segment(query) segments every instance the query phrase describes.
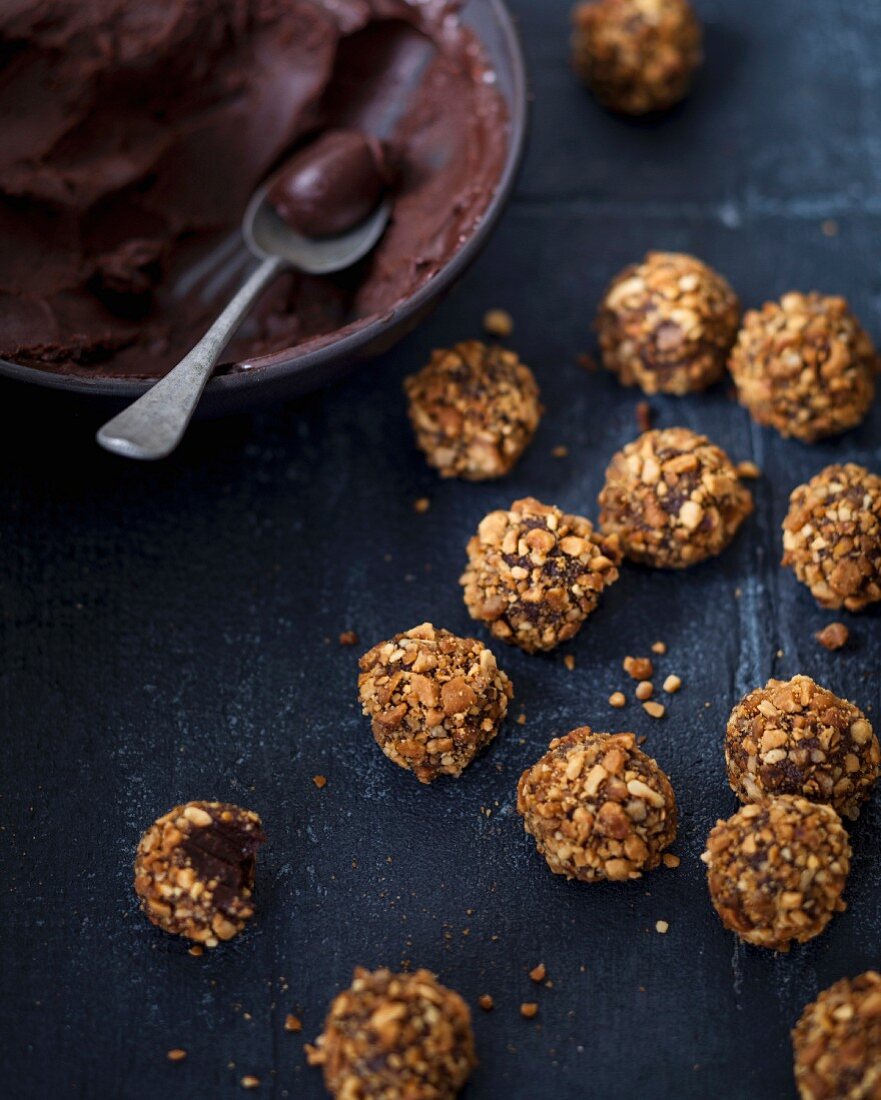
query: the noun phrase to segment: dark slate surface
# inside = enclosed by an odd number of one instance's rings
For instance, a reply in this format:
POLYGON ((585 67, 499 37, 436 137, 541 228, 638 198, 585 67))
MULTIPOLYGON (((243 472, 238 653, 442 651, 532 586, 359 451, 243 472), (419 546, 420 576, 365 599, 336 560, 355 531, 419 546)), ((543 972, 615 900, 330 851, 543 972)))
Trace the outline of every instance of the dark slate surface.
POLYGON ((755 516, 723 559, 676 576, 629 568, 570 650, 578 664, 496 648, 529 721, 511 724, 462 780, 423 788, 379 754, 353 701, 357 651, 337 645, 339 631, 355 628, 366 645, 427 618, 459 632, 471 629, 456 585, 467 537, 485 511, 528 493, 592 516, 606 459, 635 433, 635 394, 574 364, 605 280, 649 247, 686 248, 721 268, 750 305, 794 287, 845 292, 876 338, 880 337, 881 7, 873 1, 805 5, 803 0, 704 0, 709 62, 692 100, 660 122, 628 123, 600 112, 566 70, 567 6, 562 0, 517 0, 536 91, 532 149, 515 201, 485 257, 435 318, 394 353, 342 386, 285 407, 195 428, 181 452, 162 467, 135 466, 99 453, 89 440, 97 418, 9 388, 0 413, 3 650, 0 703, 4 717, 0 854, 3 1092, 16 1097, 235 1097, 243 1073, 261 1077, 261 1096, 319 1098, 323 1088, 282 1020, 292 1010, 315 1036, 329 1000, 357 964, 428 965, 471 1001, 490 991, 497 1009, 474 1014, 481 1062, 466 1095, 486 1098, 792 1097, 787 1030, 818 989, 880 961, 881 879, 875 854, 881 817, 877 796, 856 826, 848 908, 818 941, 780 957, 736 945, 710 911, 698 856, 710 824, 736 805, 724 783, 720 736, 737 697, 773 674, 807 673, 878 714, 879 614, 850 617, 852 647, 830 656, 811 637, 830 619, 779 566, 779 525, 790 489, 830 461, 847 458, 878 465, 879 411, 848 437, 809 449, 753 427, 721 387, 702 398, 653 400, 658 423, 704 429, 737 459, 753 458, 763 470, 755 516), (513 813, 515 779, 555 735, 581 723, 637 730, 672 778, 682 809, 679 871, 660 871, 631 886, 582 886, 551 877, 513 813), (538 374, 548 411, 531 452, 505 484, 440 484, 413 450, 399 384, 434 346, 477 333, 483 310, 502 304, 516 315, 516 345, 538 374), (130 887, 132 853, 142 828, 176 802, 194 798, 232 799, 261 811, 271 840, 259 865, 259 917, 238 941, 198 960, 139 916, 130 887), (674 671, 686 682, 664 721, 608 709, 607 696, 624 682, 620 661, 660 637, 670 646, 659 675, 674 671), (554 988, 536 990, 525 972, 543 959, 554 988), (539 1000, 537 1021, 519 1019, 520 1001, 539 1000), (172 1046, 190 1052, 181 1065, 165 1061, 172 1046), (411 506, 422 495, 432 500, 425 516, 411 506))

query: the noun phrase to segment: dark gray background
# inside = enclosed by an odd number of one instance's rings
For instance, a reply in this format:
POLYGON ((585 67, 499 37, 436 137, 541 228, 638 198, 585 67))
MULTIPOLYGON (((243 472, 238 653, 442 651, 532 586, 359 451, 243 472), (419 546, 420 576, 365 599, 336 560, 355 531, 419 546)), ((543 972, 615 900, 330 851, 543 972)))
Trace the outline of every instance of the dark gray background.
POLYGON ((704 429, 734 457, 758 462, 757 511, 724 558, 677 576, 629 567, 570 649, 578 666, 495 647, 529 721, 512 723, 461 780, 424 788, 381 756, 355 704, 356 661, 362 647, 426 619, 462 633, 472 630, 456 585, 466 539, 484 512, 527 493, 591 516, 607 458, 634 435, 637 394, 576 366, 604 283, 649 247, 691 250, 721 270, 750 306, 795 287, 845 293, 875 338, 881 337, 879 238, 881 154, 881 6, 873 1, 704 0, 708 63, 691 100, 662 121, 626 122, 601 112, 567 70, 568 5, 560 0, 516 0, 535 89, 532 148, 515 200, 484 258, 427 326, 348 383, 288 406, 194 428, 182 451, 161 467, 136 466, 100 453, 90 441, 98 414, 76 414, 45 396, 4 387, 0 411, 3 746, 0 855, 3 1091, 14 1097, 236 1097, 243 1073, 262 1078, 261 1096, 321 1097, 320 1075, 306 1068, 300 1039, 317 1035, 328 1002, 356 965, 427 965, 470 1001, 489 991, 497 1009, 474 1015, 481 1062, 466 1095, 486 1098, 793 1097, 787 1030, 818 989, 879 962, 878 797, 856 825, 848 910, 819 939, 783 957, 736 945, 711 911, 698 858, 710 824, 736 807, 724 781, 721 741, 726 715, 738 697, 770 676, 806 672, 877 715, 879 614, 846 617, 854 640, 845 652, 827 655, 812 633, 830 619, 779 565, 779 526, 791 488, 832 460, 878 463, 879 411, 847 437, 810 448, 753 427, 722 386, 700 398, 652 400, 658 423, 704 429), (547 872, 513 810, 516 779, 555 735, 586 722, 600 729, 634 728, 671 776, 682 810, 678 871, 661 870, 632 885, 571 885, 547 872), (548 410, 532 449, 509 480, 482 486, 438 481, 413 449, 399 384, 436 346, 478 334, 484 309, 504 305, 516 317, 515 345, 537 373, 548 410), (233 799, 262 813, 270 841, 259 861, 258 915, 244 936, 199 959, 148 924, 135 907, 129 866, 140 831, 176 802, 197 798, 233 799), (676 671, 685 683, 664 721, 607 707, 626 653, 643 654, 657 637, 670 646, 657 678, 676 671), (525 972, 543 959, 554 988, 536 990, 525 972), (283 1033, 287 1011, 304 1019, 303 1037, 283 1033), (519 1019, 520 1001, 539 1000, 537 1021, 519 1019), (336 636, 354 628, 364 645, 345 650, 336 636), (190 1052, 181 1065, 165 1060, 172 1046, 190 1052), (412 510, 420 496, 432 499, 427 515, 412 510))

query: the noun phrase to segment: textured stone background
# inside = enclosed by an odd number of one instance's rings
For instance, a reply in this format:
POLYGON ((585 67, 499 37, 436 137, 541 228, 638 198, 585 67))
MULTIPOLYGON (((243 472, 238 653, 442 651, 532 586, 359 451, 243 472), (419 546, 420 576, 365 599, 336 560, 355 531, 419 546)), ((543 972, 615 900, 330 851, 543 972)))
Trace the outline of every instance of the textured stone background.
POLYGON ((465 540, 485 511, 528 493, 591 516, 607 457, 635 434, 635 394, 576 366, 603 284, 649 246, 693 251, 725 273, 749 306, 794 287, 846 293, 874 337, 881 338, 881 7, 875 1, 697 0, 707 26, 708 64, 692 99, 661 122, 629 123, 602 113, 567 71, 568 4, 560 0, 515 0, 535 87, 532 148, 514 202, 483 260, 426 327, 347 383, 301 402, 195 428, 179 454, 161 467, 134 466, 100 453, 90 441, 96 418, 6 387, 0 413, 2 600, 0 862, 3 1088, 8 1097, 234 1097, 243 1073, 262 1078, 261 1095, 318 1099, 323 1089, 282 1020, 293 1010, 315 1036, 330 998, 357 965, 428 965, 471 1001, 490 991, 497 1009, 474 1014, 481 1063, 466 1094, 473 1100, 554 1098, 793 1097, 787 1033, 804 1003, 835 979, 878 964, 881 917, 877 796, 852 831, 856 857, 844 913, 818 941, 780 957, 735 945, 710 910, 698 856, 711 823, 736 805, 724 782, 721 741, 726 714, 739 695, 771 676, 806 672, 878 715, 879 613, 848 618, 852 647, 829 656, 812 637, 830 619, 776 562, 788 491, 830 461, 850 458, 879 467, 879 411, 846 438, 809 448, 755 428, 720 388, 702 398, 653 400, 657 423, 704 429, 734 457, 758 462, 757 511, 724 558, 679 576, 628 568, 570 651, 578 666, 495 648, 526 712, 460 780, 423 788, 379 754, 353 701, 358 650, 337 646, 339 631, 355 628, 364 646, 427 618, 458 632, 471 629, 457 587, 465 540), (681 805, 680 867, 623 887, 569 884, 548 874, 513 811, 516 778, 555 735, 585 721, 599 728, 635 728, 671 776, 681 805), (500 305, 516 316, 515 345, 538 373, 548 412, 530 453, 506 483, 441 484, 414 453, 399 384, 437 345, 478 333, 482 311, 500 305), (142 828, 176 802, 194 798, 232 799, 261 811, 271 840, 259 864, 259 917, 237 942, 197 960, 138 915, 129 882, 132 853, 142 828), (607 707, 626 653, 644 653, 658 636, 670 647, 659 667, 685 681, 663 721, 607 707), (525 973, 543 959, 555 987, 537 991, 525 973), (519 1019, 519 1002, 540 1001, 537 1021, 519 1019), (179 1066, 165 1061, 172 1046, 190 1051, 179 1066), (427 515, 412 511, 420 496, 432 499, 427 515))

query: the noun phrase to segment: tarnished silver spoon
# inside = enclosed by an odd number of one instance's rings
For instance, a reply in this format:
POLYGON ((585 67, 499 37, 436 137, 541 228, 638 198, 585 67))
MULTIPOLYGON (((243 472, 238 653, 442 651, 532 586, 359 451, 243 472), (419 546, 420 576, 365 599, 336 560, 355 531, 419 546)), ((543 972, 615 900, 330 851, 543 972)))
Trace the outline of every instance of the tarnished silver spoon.
POLYGON ((275 181, 273 176, 254 193, 243 216, 242 231, 247 247, 261 261, 198 344, 175 367, 129 407, 105 424, 97 433, 97 440, 103 448, 131 459, 159 460, 173 451, 182 438, 207 383, 224 350, 257 299, 277 276, 292 269, 315 275, 326 275, 348 268, 372 250, 384 232, 392 205, 387 197, 360 224, 340 236, 314 239, 299 234, 280 217, 266 196, 275 181))

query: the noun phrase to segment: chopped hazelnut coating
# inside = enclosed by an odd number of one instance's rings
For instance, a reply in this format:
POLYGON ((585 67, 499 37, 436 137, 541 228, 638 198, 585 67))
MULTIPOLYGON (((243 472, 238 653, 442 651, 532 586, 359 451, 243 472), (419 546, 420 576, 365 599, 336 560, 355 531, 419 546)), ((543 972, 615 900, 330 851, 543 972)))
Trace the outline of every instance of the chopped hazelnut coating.
POLYGON ((815 1001, 807 1005, 792 1032, 795 1079, 801 1100, 876 1100, 881 1094, 881 973, 868 971, 852 979, 844 978, 822 992, 815 1001))
POLYGON ((322 1033, 313 1048, 307 1048, 310 1065, 321 1065, 327 1090, 340 1100, 452 1100, 462 1088, 476 1062, 469 1008, 459 994, 442 986, 428 970, 396 974, 384 968, 373 972, 357 967, 351 987, 338 995, 332 1003, 322 1033))
POLYGON ((467 547, 469 563, 459 582, 464 586, 464 600, 472 618, 487 623, 492 636, 530 652, 551 649, 574 636, 597 605, 602 591, 617 579, 620 557, 617 536, 605 537, 595 532, 589 519, 564 513, 556 507, 545 505, 530 497, 514 502, 509 511, 493 511, 483 519, 467 547))
POLYGON ((881 477, 856 464, 827 466, 806 484, 798 486, 790 496, 789 510, 783 524, 783 565, 791 567, 799 581, 806 585, 821 606, 858 612, 881 599, 881 477))
POLYGON ((420 781, 427 784, 441 775, 457 776, 496 735, 514 691, 509 678, 498 668, 494 654, 476 639, 462 638, 427 622, 375 646, 360 659, 359 694, 364 714, 371 719, 374 737, 385 755, 399 766, 413 771, 420 781))
POLYGON ((878 739, 865 715, 853 704, 837 696, 801 674, 788 681, 770 680, 767 685, 748 694, 733 710, 726 729, 725 752, 730 787, 742 802, 760 802, 764 797, 796 793, 814 802, 831 804, 841 815, 854 819, 878 777, 881 758, 878 739))
POLYGON ((409 414, 419 446, 429 463, 445 477, 458 477, 475 481, 501 477, 510 471, 532 439, 542 415, 538 386, 531 371, 511 350, 473 340, 460 343, 451 349, 436 350, 426 368, 405 380, 405 390, 409 399, 409 414))
POLYGON ((802 797, 785 795, 745 806, 726 821, 719 820, 709 836, 702 859, 706 863, 710 898, 725 927, 750 944, 786 952, 792 941, 803 943, 822 932, 834 914, 847 908, 841 898, 849 869, 851 852, 848 837, 838 815, 831 806, 815 804, 802 797))
POLYGON ((600 526, 606 534, 619 536, 624 555, 633 560, 657 568, 684 568, 721 553, 728 546, 743 520, 753 511, 752 494, 740 484, 728 455, 705 437, 682 427, 649 431, 615 454, 606 472, 605 484, 600 494, 600 526))
POLYGON ((254 812, 227 803, 195 801, 176 807, 158 819, 144 834, 138 846, 134 869, 134 886, 144 912, 151 922, 168 932, 178 934, 209 947, 230 939, 243 930, 254 911, 252 900, 257 850, 265 840, 260 817, 254 812))
POLYGON ((575 7, 573 14, 573 61, 576 72, 592 90, 599 101, 612 110, 634 115, 667 109, 681 100, 689 90, 694 72, 702 62, 702 37, 700 25, 688 0, 590 0, 575 7))
POLYGON ((788 293, 778 302, 767 302, 761 310, 748 310, 729 361, 739 400, 758 423, 775 428, 780 434, 810 443, 860 424, 872 403, 877 357, 872 343, 842 298, 811 294, 788 293))
POLYGON ((634 879, 659 865, 662 852, 675 840, 677 817, 674 794, 668 779, 657 763, 639 749, 633 733, 604 734, 583 726, 551 742, 548 753, 522 775, 518 787, 517 808, 552 872, 587 882, 634 879))
POLYGON ((687 254, 652 252, 639 264, 628 266, 612 281, 600 305, 596 325, 604 366, 618 375, 623 385, 638 385, 647 394, 665 393, 681 395, 706 388, 723 377, 726 360, 736 335, 740 314, 739 300, 725 280, 701 261, 687 254))

